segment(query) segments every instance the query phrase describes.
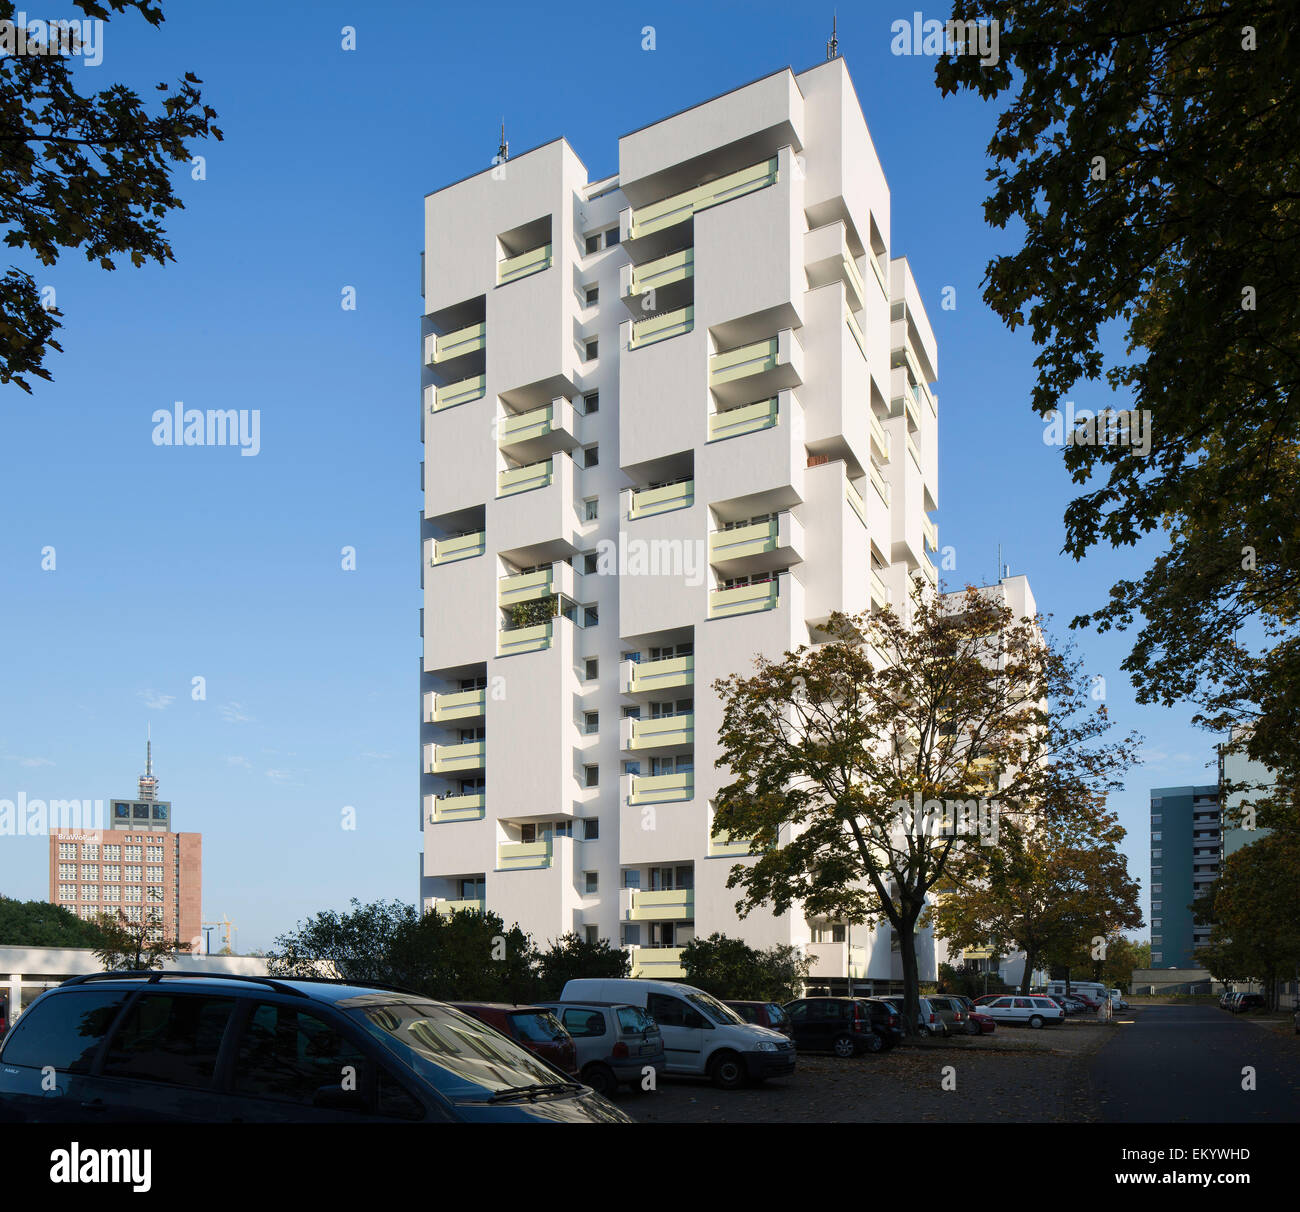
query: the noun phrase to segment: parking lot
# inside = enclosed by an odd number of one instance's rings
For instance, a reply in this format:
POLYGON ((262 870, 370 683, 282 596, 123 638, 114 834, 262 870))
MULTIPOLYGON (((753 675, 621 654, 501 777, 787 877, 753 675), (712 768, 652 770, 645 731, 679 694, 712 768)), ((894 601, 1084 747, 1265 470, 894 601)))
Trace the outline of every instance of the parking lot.
POLYGON ((1000 1026, 994 1035, 912 1042, 886 1053, 841 1060, 828 1055, 801 1054, 795 1075, 726 1093, 703 1081, 668 1078, 652 1093, 622 1092, 615 1101, 640 1122, 992 1122, 1074 1122, 1092 1117, 1087 1094, 1086 1067, 1089 1058, 1122 1027, 1087 1020, 1036 1030, 1000 1026))

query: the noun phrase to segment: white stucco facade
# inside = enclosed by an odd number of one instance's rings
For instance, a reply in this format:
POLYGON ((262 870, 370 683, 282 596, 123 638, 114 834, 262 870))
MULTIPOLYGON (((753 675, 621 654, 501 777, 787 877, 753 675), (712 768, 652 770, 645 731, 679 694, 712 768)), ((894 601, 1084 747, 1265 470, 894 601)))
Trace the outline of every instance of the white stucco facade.
MULTIPOLYGON (((636 975, 676 976, 678 951, 692 935, 723 931, 760 946, 797 943, 814 955, 813 980, 897 980, 902 973, 888 932, 856 927, 841 942, 831 924, 761 912, 738 918, 726 877, 745 849, 711 840, 711 800, 728 775, 714 768, 721 711, 713 680, 808 641, 829 613, 903 601, 915 576, 936 585, 937 347, 911 270, 890 243, 890 194, 845 65, 838 59, 796 75, 787 69, 620 138, 617 176, 592 183, 574 150, 560 139, 428 195, 425 204, 422 463, 421 900, 427 910, 484 904, 543 941, 576 930, 630 947, 636 975), (558 617, 524 616, 555 597, 558 617)), ((935 949, 922 941, 922 979, 934 979, 935 949)))

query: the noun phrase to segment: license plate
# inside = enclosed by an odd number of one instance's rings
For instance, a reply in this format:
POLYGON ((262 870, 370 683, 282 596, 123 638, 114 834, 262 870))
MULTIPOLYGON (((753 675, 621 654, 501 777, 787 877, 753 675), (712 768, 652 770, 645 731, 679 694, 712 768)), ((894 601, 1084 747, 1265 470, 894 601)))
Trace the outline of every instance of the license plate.
POLYGON ((643 1044, 640 1048, 640 1053, 644 1055, 652 1054, 660 1050, 657 1045, 649 1044, 643 1044))

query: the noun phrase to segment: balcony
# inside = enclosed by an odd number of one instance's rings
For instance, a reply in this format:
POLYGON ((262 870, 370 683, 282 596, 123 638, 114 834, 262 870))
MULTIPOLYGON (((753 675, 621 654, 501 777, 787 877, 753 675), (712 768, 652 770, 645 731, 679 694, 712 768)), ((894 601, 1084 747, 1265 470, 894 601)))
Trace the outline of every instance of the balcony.
POLYGON ((685 974, 681 964, 683 948, 634 946, 628 948, 631 964, 631 974, 634 979, 681 979, 685 974))
POLYGON ((802 381, 802 350, 792 329, 786 329, 774 336, 715 353, 709 358, 709 387, 721 408, 754 402, 755 397, 766 398, 784 389, 798 386, 802 381))
POLYGON ((815 289, 836 280, 843 282, 851 308, 861 310, 865 305, 866 287, 856 259, 848 243, 848 234, 844 220, 836 220, 806 232, 803 241, 804 262, 809 287, 815 289))
POLYGON ((552 481, 553 472, 552 461, 550 458, 499 472, 498 477, 498 498, 504 497, 548 486, 552 481))
POLYGON ((650 316, 632 323, 629 349, 635 349, 692 331, 693 327, 694 310, 693 306, 687 306, 679 309, 650 316))
POLYGON ((485 740, 477 740, 458 744, 429 746, 432 752, 429 773, 444 774, 484 769, 485 759, 485 740))
POLYGON ((548 835, 543 840, 529 843, 502 843, 498 845, 498 869, 507 870, 542 868, 550 868, 552 859, 552 848, 551 839, 548 835))
POLYGON ((864 359, 868 356, 865 347, 865 338, 860 325, 852 310, 846 307, 844 313, 845 322, 858 347, 864 359))
POLYGON ((694 919, 694 897, 691 888, 660 891, 635 891, 632 895, 628 919, 635 921, 688 921, 694 919))
POLYGON ((871 596, 871 603, 874 608, 883 609, 890 603, 890 597, 888 587, 878 571, 873 567, 870 572, 871 596))
POLYGON ((436 412, 475 400, 484 396, 486 392, 486 375, 480 374, 444 386, 436 387, 431 385, 425 389, 425 398, 429 405, 431 412, 436 412))
POLYGON ((642 662, 623 662, 623 675, 621 679, 621 692, 627 694, 658 692, 692 686, 694 682, 694 656, 683 656, 654 661, 642 662))
POLYGON ((922 530, 926 549, 931 552, 938 552, 938 542, 937 525, 927 516, 922 515, 922 530))
POLYGON ((750 840, 745 838, 733 838, 724 830, 723 833, 709 836, 708 853, 711 857, 742 857, 750 855, 752 851, 752 844, 750 840))
POLYGON ((845 478, 845 498, 863 526, 869 528, 865 504, 858 490, 851 481, 845 478))
POLYGON ((850 946, 844 942, 815 942, 807 945, 807 953, 812 962, 809 976, 822 979, 851 977, 856 980, 867 978, 869 960, 867 948, 859 945, 850 946))
POLYGON ((694 496, 694 479, 681 481, 654 488, 632 492, 628 519, 636 519, 687 507, 693 504, 694 496))
POLYGON ((906 442, 907 450, 918 471, 921 470, 921 459, 919 451, 909 432, 906 436, 906 442))
POLYGON ((433 900, 433 910, 441 916, 449 916, 456 912, 467 911, 483 914, 486 905, 485 898, 455 899, 438 899, 433 900))
POLYGON ((881 267, 875 255, 869 253, 865 259, 880 290, 887 303, 890 299, 890 291, 885 276, 885 272, 881 267))
POLYGON ((429 334, 425 340, 425 351, 426 363, 432 365, 440 365, 470 354, 486 350, 486 321, 466 327, 444 335, 429 334))
POLYGON ((634 209, 631 216, 630 238, 639 238, 684 222, 703 210, 773 184, 778 180, 778 158, 772 157, 767 160, 643 207, 634 209))
POLYGON ((502 657, 547 649, 551 647, 553 622, 548 622, 534 626, 500 631, 498 635, 497 655, 502 657))
POLYGON ((713 441, 739 436, 773 427, 778 423, 778 397, 718 412, 710 412, 708 440, 713 441))
POLYGON ((890 488, 873 462, 869 468, 869 475, 872 486, 887 507, 890 502, 890 488))
POLYGON ((631 751, 688 746, 692 745, 694 740, 694 712, 686 712, 680 714, 641 719, 629 719, 620 722, 627 725, 622 748, 631 751))
POLYGON ((938 572, 934 566, 928 558, 923 558, 920 562, 919 566, 922 574, 932 587, 938 588, 938 572))
POLYGON ((498 604, 503 608, 560 594, 573 598, 581 594, 575 583, 577 576, 569 565, 559 562, 537 571, 501 577, 498 583, 498 604))
POLYGON ((433 823, 444 823, 482 819, 485 814, 485 793, 441 797, 433 799, 429 819, 433 823))
POLYGON ((624 274, 623 296, 632 307, 631 300, 652 291, 657 293, 690 280, 694 273, 694 248, 688 248, 673 252, 643 265, 626 266, 624 274))
POLYGON ((891 442, 888 434, 874 412, 869 410, 869 425, 872 455, 878 457, 880 464, 887 464, 891 458, 891 442))
POLYGON ((779 602, 779 578, 773 578, 767 581, 728 589, 715 589, 710 591, 710 619, 722 618, 774 609, 779 602))
POLYGON ((742 377, 773 369, 778 365, 779 347, 778 339, 774 337, 714 355, 710 358, 710 389, 742 377))
POLYGON ((479 531, 434 541, 432 562, 434 566, 483 555, 485 551, 485 531, 479 531))
POLYGON ((663 775, 631 775, 631 791, 628 802, 633 805, 651 804, 687 800, 693 797, 693 772, 686 772, 663 775))
POLYGON ((498 262, 498 285, 503 285, 549 268, 552 262, 552 245, 548 244, 498 262))
POLYGON ((504 450, 511 450, 515 457, 530 460, 565 449, 571 450, 580 445, 578 430, 578 417, 572 405, 567 399, 560 397, 552 402, 518 414, 509 414, 499 419, 497 426, 498 447, 504 450))
POLYGON ((768 571, 802 560, 803 528, 788 510, 766 521, 711 532, 709 538, 709 563, 726 575, 738 575, 742 570, 751 575, 757 572, 768 571))
POLYGON ((446 694, 433 694, 427 722, 440 723, 482 717, 485 713, 486 689, 476 689, 446 694))

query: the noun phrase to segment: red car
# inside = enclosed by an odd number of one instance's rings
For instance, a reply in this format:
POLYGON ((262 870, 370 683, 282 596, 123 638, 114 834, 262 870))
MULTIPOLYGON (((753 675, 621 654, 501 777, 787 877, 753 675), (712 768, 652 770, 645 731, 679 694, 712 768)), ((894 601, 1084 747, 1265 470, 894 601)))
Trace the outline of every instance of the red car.
POLYGON ((555 1068, 570 1076, 579 1076, 576 1047, 572 1038, 550 1010, 540 1006, 487 1003, 454 1002, 449 1003, 507 1036, 555 1068))
POLYGON ((996 1028, 996 1023, 994 1019, 989 1016, 976 1011, 972 1011, 967 1015, 969 1023, 979 1027, 979 1034, 989 1034, 994 1032, 996 1028))

